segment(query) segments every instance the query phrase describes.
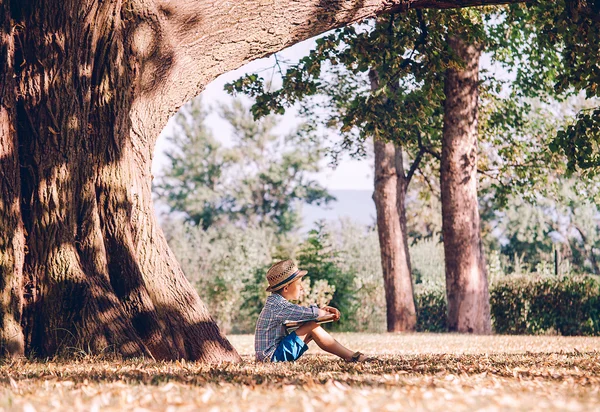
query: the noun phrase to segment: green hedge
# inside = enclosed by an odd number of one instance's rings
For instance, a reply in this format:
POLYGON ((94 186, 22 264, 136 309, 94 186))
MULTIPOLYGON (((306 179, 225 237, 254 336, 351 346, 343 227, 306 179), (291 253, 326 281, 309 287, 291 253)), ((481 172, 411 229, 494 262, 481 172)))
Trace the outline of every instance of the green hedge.
POLYGON ((497 283, 490 291, 490 303, 492 319, 496 333, 507 334, 532 334, 555 333, 563 335, 600 335, 600 283, 590 276, 560 277, 542 277, 528 278, 524 277, 508 279, 497 283))
POLYGON ((447 330, 447 319, 446 315, 447 309, 445 290, 439 288, 426 288, 419 290, 418 287, 415 291, 415 301, 417 309, 417 321, 416 330, 419 332, 443 332, 447 330))
MULTIPOLYGON (((531 275, 527 277, 508 277, 490 286, 490 307, 493 327, 496 333, 505 334, 541 334, 556 333, 562 335, 600 335, 600 283, 596 278, 589 276, 542 277, 531 275)), ((418 314, 417 331, 441 332, 446 330, 446 306, 445 291, 440 287, 416 290, 415 297, 418 314)))

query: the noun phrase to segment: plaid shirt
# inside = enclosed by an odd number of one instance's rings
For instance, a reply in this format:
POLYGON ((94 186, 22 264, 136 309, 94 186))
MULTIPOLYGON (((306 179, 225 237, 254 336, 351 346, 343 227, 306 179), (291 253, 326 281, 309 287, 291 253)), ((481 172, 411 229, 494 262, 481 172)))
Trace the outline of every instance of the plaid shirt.
POLYGON ((312 305, 305 307, 291 303, 278 293, 272 293, 267 299, 265 305, 260 314, 257 321, 255 333, 255 352, 257 361, 270 361, 278 345, 287 334, 283 322, 287 320, 295 321, 310 320, 318 317, 318 305, 312 305))

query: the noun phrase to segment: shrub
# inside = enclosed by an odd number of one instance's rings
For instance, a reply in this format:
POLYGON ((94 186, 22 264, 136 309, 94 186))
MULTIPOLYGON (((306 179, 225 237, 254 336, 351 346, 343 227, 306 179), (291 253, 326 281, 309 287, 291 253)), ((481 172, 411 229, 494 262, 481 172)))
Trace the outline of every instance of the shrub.
POLYGON ((423 239, 410 246, 410 254, 413 282, 416 285, 422 285, 428 288, 432 288, 436 287, 441 288, 445 288, 445 264, 443 244, 431 239, 423 239))
POLYGON ((352 331, 371 332, 384 332, 386 328, 386 306, 378 238, 375 228, 355 223, 348 219, 342 219, 334 224, 329 224, 327 228, 333 246, 338 254, 338 266, 340 270, 353 276, 354 281, 352 292, 356 301, 360 303, 354 309, 352 323, 352 331))
MULTIPOLYGON (((310 271, 305 282, 306 295, 302 303, 330 304, 341 309, 343 316, 341 322, 329 325, 340 331, 385 332, 386 308, 377 234, 375 230, 346 220, 326 225, 318 225, 303 243, 289 235, 283 238, 276 236, 272 230, 231 226, 204 231, 198 226, 178 225, 171 229, 170 244, 188 278, 195 286, 222 329, 227 333, 253 333, 256 320, 267 298, 265 273, 274 260, 294 255, 301 268, 310 271)), ((489 258, 490 278, 490 306, 493 325, 496 333, 519 334, 600 335, 600 283, 597 278, 589 276, 566 276, 558 278, 546 273, 507 276, 503 274, 502 261, 489 258)), ((446 303, 442 244, 431 241, 421 241, 411 247, 417 314, 417 331, 446 332, 446 303)))
POLYGON ((600 335, 600 282, 592 276, 564 276, 559 278, 546 276, 510 277, 498 282, 490 290, 490 305, 494 328, 497 333, 512 334, 532 334, 555 333, 563 335, 600 335))
POLYGON ((196 288, 201 298, 207 305, 211 314, 225 333, 253 333, 258 313, 255 308, 264 304, 266 283, 265 274, 268 267, 272 262, 272 254, 275 248, 276 238, 271 229, 247 227, 243 228, 233 225, 205 230, 201 227, 188 224, 174 224, 170 231, 169 245, 177 257, 186 276, 196 288))
POLYGON ((308 271, 307 277, 313 290, 317 288, 324 290, 325 296, 331 295, 330 304, 339 309, 344 316, 339 321, 330 325, 331 328, 339 330, 352 330, 352 324, 358 303, 354 295, 354 274, 344 271, 338 266, 340 256, 333 246, 328 232, 324 224, 318 224, 316 229, 310 231, 307 239, 301 248, 297 258, 299 267, 308 271))
POLYGON ((417 321, 416 330, 419 332, 443 332, 447 331, 447 306, 445 290, 439 287, 429 287, 425 288, 417 287, 415 290, 415 302, 417 309, 417 321))

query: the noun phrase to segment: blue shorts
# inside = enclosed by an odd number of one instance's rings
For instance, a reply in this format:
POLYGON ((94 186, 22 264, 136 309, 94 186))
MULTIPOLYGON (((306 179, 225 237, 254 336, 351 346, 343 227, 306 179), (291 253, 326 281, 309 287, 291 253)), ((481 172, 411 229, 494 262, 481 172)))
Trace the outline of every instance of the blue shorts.
POLYGON ((292 332, 281 341, 278 346, 271 359, 274 362, 290 361, 294 361, 298 359, 308 348, 307 344, 303 340, 297 336, 296 332, 292 332))

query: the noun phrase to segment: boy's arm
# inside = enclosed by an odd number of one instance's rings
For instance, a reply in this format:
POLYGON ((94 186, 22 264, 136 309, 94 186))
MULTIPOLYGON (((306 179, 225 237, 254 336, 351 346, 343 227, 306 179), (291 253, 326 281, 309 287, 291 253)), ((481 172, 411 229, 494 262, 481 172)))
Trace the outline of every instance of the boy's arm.
POLYGON ((284 311, 284 320, 297 321, 303 321, 312 320, 323 316, 327 316, 332 314, 336 315, 335 320, 339 320, 340 312, 335 308, 329 306, 325 306, 324 308, 320 309, 316 304, 312 304, 308 307, 306 307, 290 303, 289 303, 284 311))
POLYGON ((288 302, 284 307, 281 314, 284 320, 299 321, 303 321, 316 319, 317 317, 321 316, 321 312, 328 313, 319 309, 317 305, 311 305, 307 307, 302 306, 291 303, 288 302))

